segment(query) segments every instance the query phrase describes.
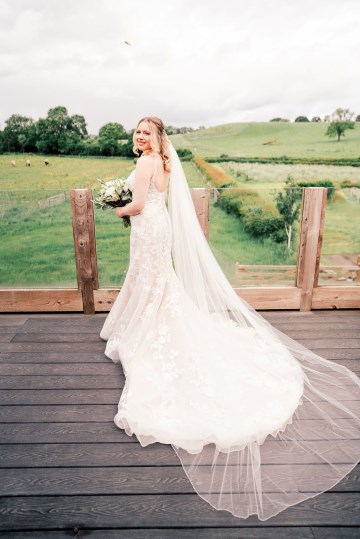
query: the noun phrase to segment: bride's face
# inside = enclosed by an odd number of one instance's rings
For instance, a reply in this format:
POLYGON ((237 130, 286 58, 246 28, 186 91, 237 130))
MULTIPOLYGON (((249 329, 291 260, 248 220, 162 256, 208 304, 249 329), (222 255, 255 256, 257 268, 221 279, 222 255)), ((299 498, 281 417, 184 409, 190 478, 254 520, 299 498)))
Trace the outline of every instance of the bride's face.
POLYGON ((150 151, 151 149, 150 138, 150 129, 148 123, 144 121, 139 124, 136 130, 135 140, 136 140, 137 145, 142 152, 150 151))

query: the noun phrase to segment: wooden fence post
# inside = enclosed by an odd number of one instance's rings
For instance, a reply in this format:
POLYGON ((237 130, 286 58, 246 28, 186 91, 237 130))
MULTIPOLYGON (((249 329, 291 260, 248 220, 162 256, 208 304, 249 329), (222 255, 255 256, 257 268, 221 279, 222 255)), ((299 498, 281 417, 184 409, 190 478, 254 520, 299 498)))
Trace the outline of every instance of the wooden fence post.
POLYGON ((207 240, 209 241, 209 210, 210 192, 209 188, 191 188, 191 194, 197 216, 201 227, 207 240))
POLYGON ((297 287, 301 288, 300 311, 311 311, 313 290, 318 283, 322 242, 327 193, 327 188, 309 187, 303 190, 300 238, 297 263, 297 287))
POLYGON ((96 251, 95 224, 91 189, 73 189, 70 194, 75 253, 78 288, 82 291, 83 308, 84 314, 93 314, 95 311, 94 296, 93 290, 98 288, 98 275, 96 251))

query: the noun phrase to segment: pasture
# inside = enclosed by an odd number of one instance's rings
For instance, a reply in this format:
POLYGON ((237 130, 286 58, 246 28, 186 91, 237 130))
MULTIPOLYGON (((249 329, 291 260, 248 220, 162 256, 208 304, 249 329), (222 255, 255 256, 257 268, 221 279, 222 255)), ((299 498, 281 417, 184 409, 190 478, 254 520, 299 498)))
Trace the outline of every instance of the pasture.
MULTIPOLYGON (((72 188, 98 188, 97 178, 107 179, 116 176, 126 177, 134 167, 133 159, 111 158, 49 156, 50 166, 44 166, 45 155, 0 155, 0 232, 2 239, 0 250, 0 287, 76 287, 76 280, 69 193, 72 188), (50 206, 58 195, 65 197, 64 202, 50 206), (16 167, 11 166, 11 160, 16 160, 16 167), (32 163, 30 167, 25 166, 27 159, 32 163)), ((330 157, 355 157, 359 156, 360 140, 356 129, 339 143, 324 137, 325 124, 296 124, 254 123, 250 124, 231 124, 171 137, 175 147, 188 147, 203 156, 219 155, 223 153, 238 155, 275 155, 330 157), (267 140, 274 140, 271 144, 262 144, 267 140)), ((290 255, 284 247, 267 240, 255 240, 244 229, 240 220, 216 207, 211 198, 210 219, 210 244, 228 278, 233 282, 235 261, 245 264, 293 264, 296 258, 296 240, 290 255)), ((301 181, 331 179, 337 188, 343 180, 360 181, 360 168, 317 165, 268 165, 226 162, 218 164, 239 183, 258 190, 262 196, 272 202, 276 189, 281 189, 288 174, 301 181)), ((354 263, 360 250, 360 241, 355 225, 359 220, 359 203, 354 199, 347 198, 344 191, 337 189, 337 195, 327 206, 322 264, 354 263)), ((124 228, 112 211, 95 210, 100 287, 116 287, 122 284, 128 266, 129 230, 124 228)), ((190 187, 201 187, 207 184, 203 175, 192 162, 183 162, 190 187)))
MULTIPOLYGON (((259 192, 262 198, 272 201, 278 190, 282 188, 287 177, 291 175, 295 180, 312 184, 317 181, 324 180, 331 180, 334 185, 333 195, 326 208, 324 234, 321 263, 331 265, 340 263, 339 255, 344 255, 344 259, 354 264, 360 251, 360 238, 356 224, 360 225, 360 209, 359 202, 346 190, 340 190, 341 181, 348 180, 355 182, 360 182, 360 169, 347 166, 343 167, 326 165, 296 165, 245 163, 228 162, 217 165, 225 170, 238 184, 255 189, 259 192)), ((276 256, 281 256, 277 251, 276 256)), ((250 262, 256 264, 261 262, 250 262)))
POLYGON ((127 176, 134 165, 132 160, 111 157, 103 158, 60 156, 49 156, 49 166, 44 165, 45 156, 26 154, 6 154, 0 156, 0 190, 15 190, 26 191, 31 190, 54 189, 60 191, 65 191, 75 188, 97 188, 97 178, 106 178, 114 175, 127 176), (16 161, 16 167, 12 167, 10 163, 12 160, 16 161), (30 167, 25 166, 28 159, 31 163, 30 167))
POLYGON ((226 124, 184 134, 175 135, 171 138, 175 147, 188 148, 202 157, 212 157, 226 154, 230 156, 263 157, 279 157, 285 155, 289 157, 315 158, 360 158, 360 124, 357 123, 354 130, 346 132, 346 136, 339 143, 334 139, 329 139, 325 134, 328 124, 320 123, 247 122, 226 124))

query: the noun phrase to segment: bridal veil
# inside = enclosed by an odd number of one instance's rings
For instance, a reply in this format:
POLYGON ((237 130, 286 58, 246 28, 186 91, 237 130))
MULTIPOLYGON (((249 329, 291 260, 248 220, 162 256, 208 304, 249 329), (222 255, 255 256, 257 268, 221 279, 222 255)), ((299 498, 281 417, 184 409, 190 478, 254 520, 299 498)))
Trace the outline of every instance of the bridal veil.
MULTIPOLYGON (((273 327, 236 294, 218 264, 199 225, 184 172, 177 153, 170 142, 171 168, 168 205, 172 230, 172 254, 175 271, 189 297, 202 312, 218 319, 219 324, 224 323, 252 331, 259 341, 259 348, 278 350, 279 355, 286 354, 296 361, 301 372, 301 390, 299 395, 294 395, 296 405, 290 417, 275 429, 226 445, 209 443, 193 451, 172 444, 195 491, 215 508, 229 511, 236 516, 245 518, 254 513, 261 520, 266 520, 287 508, 330 489, 349 473, 358 462, 360 450, 359 415, 359 381, 356 375, 346 368, 320 357, 273 327)), ((263 402, 264 415, 274 403, 263 402)), ((236 420, 240 423, 248 420, 239 414, 236 420)), ((218 387, 220 395, 226 388, 218 387)), ((239 363, 243 359, 239 349, 239 363)), ((218 369, 226 368, 220 363, 218 369)), ((276 370, 276 356, 273 365, 276 370)))

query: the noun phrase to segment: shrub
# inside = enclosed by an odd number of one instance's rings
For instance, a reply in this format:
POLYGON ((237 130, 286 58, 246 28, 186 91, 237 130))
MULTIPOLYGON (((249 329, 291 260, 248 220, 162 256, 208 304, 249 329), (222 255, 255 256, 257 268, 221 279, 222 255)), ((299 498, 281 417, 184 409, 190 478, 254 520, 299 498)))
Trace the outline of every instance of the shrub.
POLYGON ((328 188, 327 195, 327 200, 330 201, 334 193, 335 189, 334 183, 330 180, 320 180, 316 181, 302 182, 297 182, 298 187, 324 187, 328 188))
POLYGON ((221 188, 225 187, 234 186, 235 183, 232 177, 227 175, 221 168, 217 167, 206 162, 205 160, 198 156, 194 157, 194 162, 198 167, 205 175, 211 184, 215 187, 221 188))
POLYGON ((353 187, 360 188, 360 181, 346 179, 341 182, 340 186, 343 190, 343 188, 348 188, 353 187))
POLYGON ((194 156, 191 150, 186 148, 180 148, 176 150, 179 157, 182 161, 190 161, 194 156))
POLYGON ((216 203, 216 205, 228 213, 236 216, 237 217, 241 217, 241 210, 243 203, 242 197, 242 193, 237 189, 227 189, 222 191, 216 203))
POLYGON ((275 215, 259 206, 255 206, 250 208, 249 208, 243 216, 243 221, 245 230, 255 237, 266 237, 270 236, 278 231, 283 228, 283 223, 280 217, 276 217, 275 215))
POLYGON ((268 237, 278 232, 283 225, 281 218, 277 214, 275 207, 261 198, 257 191, 250 188, 245 188, 235 183, 233 179, 222 170, 196 156, 194 160, 195 164, 199 167, 213 186, 222 190, 215 204, 228 213, 234 215, 242 220, 245 230, 253 236, 258 238, 263 237, 268 237))

